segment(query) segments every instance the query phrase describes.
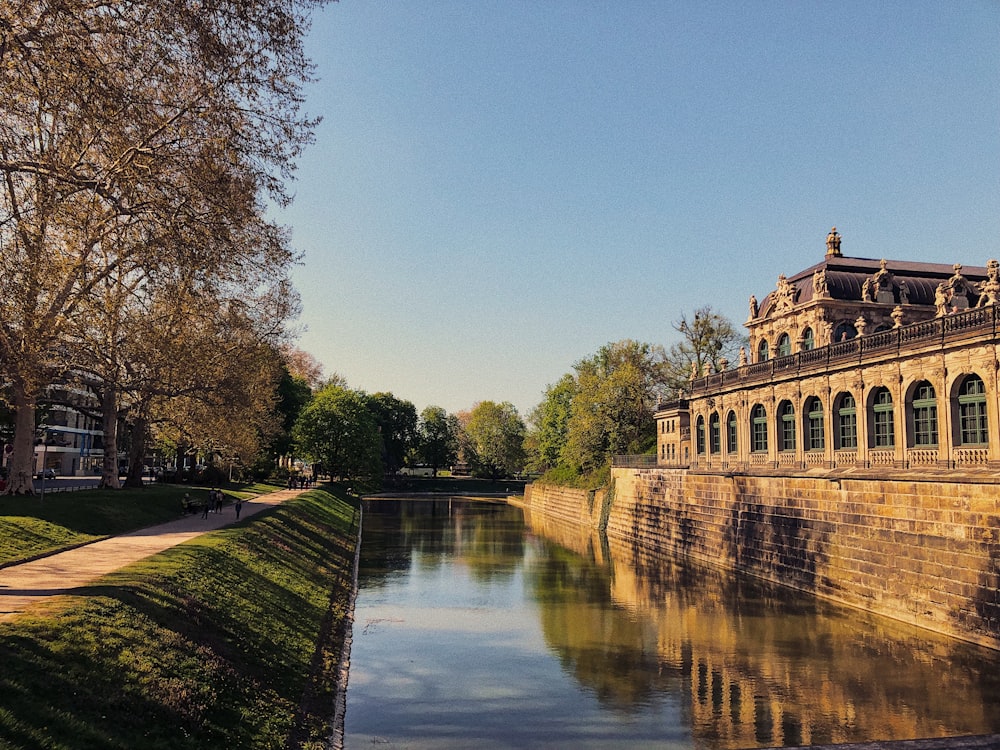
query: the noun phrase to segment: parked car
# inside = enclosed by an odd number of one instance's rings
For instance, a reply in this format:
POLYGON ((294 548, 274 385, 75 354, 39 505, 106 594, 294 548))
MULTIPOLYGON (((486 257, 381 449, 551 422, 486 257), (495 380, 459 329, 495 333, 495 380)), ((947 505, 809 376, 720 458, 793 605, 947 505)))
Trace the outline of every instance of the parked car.
POLYGON ((51 468, 47 468, 37 473, 36 476, 37 479, 54 479, 57 475, 55 470, 51 468))

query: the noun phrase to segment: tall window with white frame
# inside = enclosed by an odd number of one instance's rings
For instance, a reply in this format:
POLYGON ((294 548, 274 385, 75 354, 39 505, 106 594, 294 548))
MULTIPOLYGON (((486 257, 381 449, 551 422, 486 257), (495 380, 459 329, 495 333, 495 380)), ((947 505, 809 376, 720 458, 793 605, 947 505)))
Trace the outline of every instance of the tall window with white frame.
POLYGON ((873 399, 873 418, 872 422, 873 428, 873 449, 887 449, 895 447, 894 430, 894 408, 891 394, 887 388, 881 387, 876 390, 873 399))
POLYGON ((971 445, 981 446, 989 444, 988 422, 986 408, 986 394, 984 381, 977 375, 970 375, 963 381, 958 393, 958 409, 961 445, 971 445))
POLYGON ((938 428, 936 395, 935 390, 929 382, 923 380, 915 387, 912 405, 912 412, 914 445, 918 447, 934 447, 938 445, 938 428))

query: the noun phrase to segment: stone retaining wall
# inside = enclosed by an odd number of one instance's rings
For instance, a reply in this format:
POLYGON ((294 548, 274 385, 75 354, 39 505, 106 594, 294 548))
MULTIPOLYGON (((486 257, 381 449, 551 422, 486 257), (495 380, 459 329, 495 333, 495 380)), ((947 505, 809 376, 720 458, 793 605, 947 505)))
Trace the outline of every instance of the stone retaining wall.
POLYGON ((931 477, 909 481, 863 478, 828 478, 701 474, 678 469, 614 469, 610 495, 536 484, 527 488, 524 501, 534 514, 592 529, 606 527, 609 544, 626 543, 636 552, 668 552, 717 566, 739 570, 820 596, 993 648, 1000 646, 1000 487, 991 484, 947 483, 931 477))

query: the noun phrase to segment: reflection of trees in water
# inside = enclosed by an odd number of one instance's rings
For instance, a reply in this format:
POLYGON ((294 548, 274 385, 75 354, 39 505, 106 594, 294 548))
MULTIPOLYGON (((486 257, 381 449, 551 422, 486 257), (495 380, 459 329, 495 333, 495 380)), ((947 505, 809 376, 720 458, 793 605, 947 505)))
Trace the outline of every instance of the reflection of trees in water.
MULTIPOLYGON (((528 583, 539 604, 543 635, 566 669, 608 705, 621 710, 643 707, 669 696, 678 696, 690 716, 695 737, 719 747, 847 742, 1000 732, 1000 661, 995 654, 856 611, 845 609, 766 582, 689 564, 617 539, 595 541, 583 533, 558 531, 559 541, 572 540, 579 554, 539 541, 548 548, 528 570, 528 583), (595 562, 595 549, 609 564, 595 562)), ((547 534, 553 527, 550 518, 544 525, 547 534)))
POLYGON ((423 569, 432 570, 456 558, 466 564, 476 580, 498 580, 508 578, 522 562, 524 543, 523 525, 520 512, 504 504, 484 502, 437 500, 374 500, 365 503, 363 521, 363 540, 360 556, 360 583, 367 588, 379 588, 395 572, 409 570, 416 562, 423 569))
POLYGON ((657 661, 655 633, 648 622, 611 601, 608 569, 558 547, 539 540, 537 560, 526 569, 526 581, 533 597, 539 604, 542 629, 547 643, 558 657, 563 668, 572 673, 581 684, 591 689, 602 703, 624 711, 637 710, 664 695, 679 690, 676 682, 671 686, 670 676, 661 672, 657 661))

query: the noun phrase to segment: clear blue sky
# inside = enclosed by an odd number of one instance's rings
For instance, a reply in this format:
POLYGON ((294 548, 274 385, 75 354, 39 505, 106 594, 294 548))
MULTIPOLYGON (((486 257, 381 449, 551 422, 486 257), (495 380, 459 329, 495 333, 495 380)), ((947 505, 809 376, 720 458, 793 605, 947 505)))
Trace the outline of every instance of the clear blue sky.
POLYGON ((296 176, 294 205, 280 214, 305 262, 292 276, 304 302, 299 345, 355 387, 457 412, 481 400, 512 401, 525 418, 549 385, 608 342, 628 338, 669 347, 677 338, 671 322, 705 304, 742 324, 751 292, 763 299, 780 273, 792 274, 822 259, 830 226, 839 227, 844 255, 978 265, 1000 254, 1000 2, 983 0, 879 2, 717 2, 542 0, 339 1, 315 16, 308 47, 320 80, 307 88, 307 111, 324 118, 296 176))

